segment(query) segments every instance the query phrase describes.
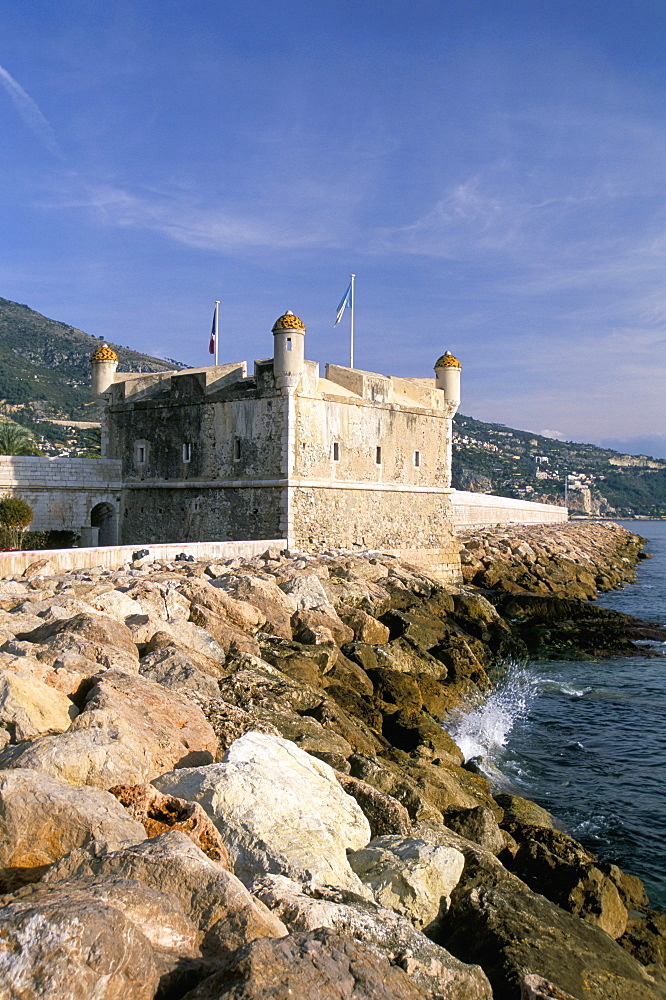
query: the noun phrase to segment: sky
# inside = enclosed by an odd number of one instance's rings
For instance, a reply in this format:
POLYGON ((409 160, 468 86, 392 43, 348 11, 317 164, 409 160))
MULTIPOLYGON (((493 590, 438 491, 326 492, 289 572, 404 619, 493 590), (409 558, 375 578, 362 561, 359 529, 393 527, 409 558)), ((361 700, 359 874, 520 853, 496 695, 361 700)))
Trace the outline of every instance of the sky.
POLYGON ((325 363, 349 364, 349 310, 335 328, 335 312, 352 272, 356 274, 355 361, 358 368, 411 377, 432 377, 434 361, 448 349, 463 363, 463 414, 551 436, 666 457, 666 3, 662 0, 175 0, 30 0, 0 0, 0 295, 122 346, 197 366, 206 364, 214 301, 220 299, 220 362, 272 356, 272 322, 289 308, 307 324, 306 357, 325 363))

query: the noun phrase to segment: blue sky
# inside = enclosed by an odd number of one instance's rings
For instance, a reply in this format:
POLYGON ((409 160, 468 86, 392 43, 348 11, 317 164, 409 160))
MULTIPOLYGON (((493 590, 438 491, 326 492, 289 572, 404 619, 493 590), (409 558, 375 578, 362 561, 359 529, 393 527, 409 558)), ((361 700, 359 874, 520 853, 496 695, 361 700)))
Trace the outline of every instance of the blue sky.
POLYGON ((390 374, 429 377, 436 358, 448 348, 463 361, 463 413, 524 429, 666 456, 666 55, 666 4, 661 0, 264 0, 115 0, 110 5, 80 0, 3 0, 0 61, 0 295, 117 343, 195 365, 205 364, 213 303, 221 299, 221 361, 270 356, 272 323, 287 307, 302 316, 308 328, 306 355, 321 362, 348 363, 347 319, 333 330, 334 314, 352 271, 356 272, 356 365, 390 374))

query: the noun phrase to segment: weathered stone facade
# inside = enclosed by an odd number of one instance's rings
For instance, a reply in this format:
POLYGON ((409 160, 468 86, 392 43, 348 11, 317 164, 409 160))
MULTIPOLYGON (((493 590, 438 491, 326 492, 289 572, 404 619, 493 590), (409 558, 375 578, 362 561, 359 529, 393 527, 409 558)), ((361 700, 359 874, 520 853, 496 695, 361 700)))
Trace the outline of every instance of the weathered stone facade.
POLYGON ((122 462, 123 497, 120 528, 122 542, 151 543, 174 541, 285 538, 289 547, 313 551, 331 546, 413 553, 451 579, 458 579, 459 567, 449 502, 451 423, 458 402, 450 386, 438 387, 436 380, 399 379, 328 364, 322 379, 318 364, 304 360, 302 346, 305 330, 297 323, 275 331, 275 358, 256 362, 251 376, 243 363, 125 378, 119 372, 104 393, 104 457, 122 462))

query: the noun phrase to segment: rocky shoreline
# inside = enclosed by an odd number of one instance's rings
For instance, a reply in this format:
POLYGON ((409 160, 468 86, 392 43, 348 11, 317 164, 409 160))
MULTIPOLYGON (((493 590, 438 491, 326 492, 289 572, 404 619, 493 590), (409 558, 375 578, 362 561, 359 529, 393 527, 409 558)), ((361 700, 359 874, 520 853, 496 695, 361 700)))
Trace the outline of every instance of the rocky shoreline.
POLYGON ((379 553, 280 553, 219 563, 137 561, 117 572, 99 569, 56 575, 47 558, 31 565, 22 578, 0 583, 0 998, 66 1000, 285 1000, 296 997, 366 1000, 649 1000, 666 997, 666 917, 651 910, 640 880, 594 858, 535 803, 491 788, 439 724, 449 711, 482 698, 498 665, 514 659, 630 655, 636 639, 666 640, 666 632, 590 604, 596 593, 631 581, 644 541, 615 524, 583 524, 467 531, 460 536, 464 586, 446 587, 419 569, 379 553))

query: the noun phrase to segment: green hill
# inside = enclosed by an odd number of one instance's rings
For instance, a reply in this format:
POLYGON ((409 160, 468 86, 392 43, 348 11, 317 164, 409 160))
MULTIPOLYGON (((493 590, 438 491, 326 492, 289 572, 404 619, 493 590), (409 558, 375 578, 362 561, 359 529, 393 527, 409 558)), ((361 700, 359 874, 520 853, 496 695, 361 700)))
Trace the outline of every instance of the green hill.
MULTIPOLYGON (((64 323, 49 319, 26 306, 0 298, 0 398, 6 410, 19 422, 30 423, 35 419, 50 417, 90 419, 90 356, 99 345, 100 340, 64 323)), ((162 371, 185 367, 179 362, 157 359, 109 342, 119 356, 119 369, 125 371, 162 371)))
POLYGON ((666 516, 666 461, 645 456, 630 456, 589 444, 560 441, 529 432, 512 429, 500 424, 488 423, 459 414, 454 419, 453 484, 456 488, 552 503, 563 503, 566 477, 568 506, 575 512, 616 516, 666 516))

